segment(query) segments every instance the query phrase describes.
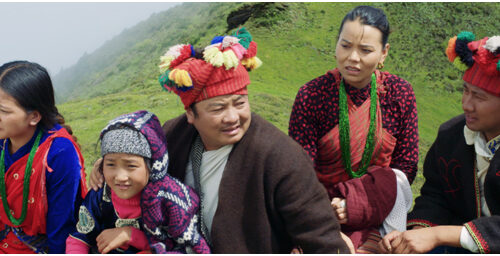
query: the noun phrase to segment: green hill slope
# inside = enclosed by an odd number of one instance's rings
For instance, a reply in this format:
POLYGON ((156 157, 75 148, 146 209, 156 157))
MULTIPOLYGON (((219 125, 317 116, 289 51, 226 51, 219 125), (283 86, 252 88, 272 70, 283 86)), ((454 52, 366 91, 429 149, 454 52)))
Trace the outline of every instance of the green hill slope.
MULTIPOLYGON (((199 47, 206 46, 214 35, 223 35, 228 28, 227 17, 231 21, 248 18, 244 25, 252 34, 259 47, 258 55, 265 64, 251 74, 250 98, 252 109, 286 132, 291 108, 296 93, 301 85, 335 67, 334 54, 338 27, 343 16, 359 3, 186 3, 156 15, 119 35, 94 52, 83 56, 76 65, 60 73, 54 80, 60 110, 74 130, 82 146, 88 169, 97 157, 99 151, 96 145, 99 133, 107 121, 121 114, 141 109, 147 109, 156 113, 163 122, 183 112, 183 107, 175 95, 162 91, 157 82, 159 57, 172 45, 179 43, 190 43, 199 47)), ((486 22, 484 17, 500 17, 500 3, 367 3, 386 10, 393 32, 389 38, 391 46, 384 70, 398 75, 412 83, 416 94, 419 120, 421 162, 435 137, 439 124, 461 112, 460 101, 461 75, 447 61, 444 52, 445 40, 463 30, 474 31, 478 37, 499 34, 494 22, 486 22)), ((423 181, 420 171, 413 186, 417 190, 423 181)))

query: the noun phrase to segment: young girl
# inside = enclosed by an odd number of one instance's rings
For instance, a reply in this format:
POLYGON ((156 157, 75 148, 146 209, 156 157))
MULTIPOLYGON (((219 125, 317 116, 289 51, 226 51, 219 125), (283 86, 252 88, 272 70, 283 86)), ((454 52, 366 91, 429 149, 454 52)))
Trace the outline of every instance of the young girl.
POLYGON ((77 231, 68 236, 66 253, 88 253, 89 251, 103 253, 134 253, 151 251, 157 253, 175 252, 192 253, 210 253, 209 247, 199 232, 198 211, 199 200, 195 192, 167 174, 168 158, 165 136, 156 115, 146 111, 140 111, 118 117, 110 122, 101 133, 101 153, 103 157, 100 170, 104 176, 106 185, 97 191, 91 190, 80 207, 77 231))
POLYGON ((65 123, 55 105, 52 83, 46 69, 37 64, 24 61, 17 61, 4 64, 0 68, 0 200, 0 253, 65 253, 65 239, 74 228, 75 222, 75 209, 81 202, 86 190, 83 166, 83 158, 71 135, 57 123, 65 123))

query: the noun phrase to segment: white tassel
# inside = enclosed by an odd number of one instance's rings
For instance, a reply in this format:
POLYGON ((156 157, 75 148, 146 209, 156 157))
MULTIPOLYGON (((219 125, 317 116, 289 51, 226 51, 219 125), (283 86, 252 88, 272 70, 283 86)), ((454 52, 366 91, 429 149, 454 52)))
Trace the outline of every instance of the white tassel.
POLYGON ((222 43, 222 49, 224 49, 233 45, 239 42, 239 39, 235 37, 231 36, 225 36, 222 43))
POLYGON ((484 48, 488 50, 493 53, 497 52, 495 51, 500 51, 500 36, 493 36, 487 40, 485 46, 484 44, 484 48))

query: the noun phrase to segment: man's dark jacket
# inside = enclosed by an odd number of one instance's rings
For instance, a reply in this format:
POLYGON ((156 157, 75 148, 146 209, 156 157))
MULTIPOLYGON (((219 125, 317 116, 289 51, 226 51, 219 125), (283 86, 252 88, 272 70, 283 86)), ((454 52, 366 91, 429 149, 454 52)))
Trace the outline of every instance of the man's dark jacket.
MULTIPOLYGON (((211 230, 212 253, 289 253, 294 246, 299 246, 307 253, 350 253, 340 235, 340 228, 328 199, 326 191, 316 178, 312 162, 300 146, 288 136, 256 114, 252 114, 249 129, 238 143, 234 144, 223 173, 219 189, 219 199, 211 230)), ((179 180, 184 180, 192 143, 198 134, 196 129, 188 123, 185 114, 164 123, 163 129, 166 133, 170 160, 168 172, 179 180)))
POLYGON ((482 216, 481 209, 479 185, 475 169, 475 153, 474 146, 466 144, 464 134, 465 119, 464 115, 460 115, 441 125, 437 138, 427 154, 424 165, 425 182, 421 190, 421 196, 416 199, 414 208, 408 217, 408 226, 463 225, 467 228, 482 253, 500 253, 500 153, 496 153, 491 161, 485 178, 484 189, 485 198, 492 215, 491 217, 482 216))

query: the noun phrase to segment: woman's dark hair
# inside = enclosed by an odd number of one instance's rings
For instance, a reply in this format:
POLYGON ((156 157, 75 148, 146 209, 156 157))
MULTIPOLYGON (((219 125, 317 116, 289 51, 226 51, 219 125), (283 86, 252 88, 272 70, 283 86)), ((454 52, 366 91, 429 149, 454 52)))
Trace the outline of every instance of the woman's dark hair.
POLYGON ((382 10, 371 6, 357 6, 347 14, 342 21, 340 27, 339 32, 339 36, 342 31, 345 21, 353 21, 359 18, 361 23, 362 24, 371 26, 377 28, 382 34, 382 45, 384 48, 387 43, 390 32, 390 28, 389 23, 385 14, 382 10))
POLYGON ((48 130, 58 123, 64 124, 64 119, 59 113, 55 103, 53 86, 49 75, 46 69, 38 64, 26 61, 15 61, 4 64, 0 68, 0 88, 5 92, 14 98, 25 111, 37 111, 41 114, 42 118, 39 124, 41 128, 48 130))

